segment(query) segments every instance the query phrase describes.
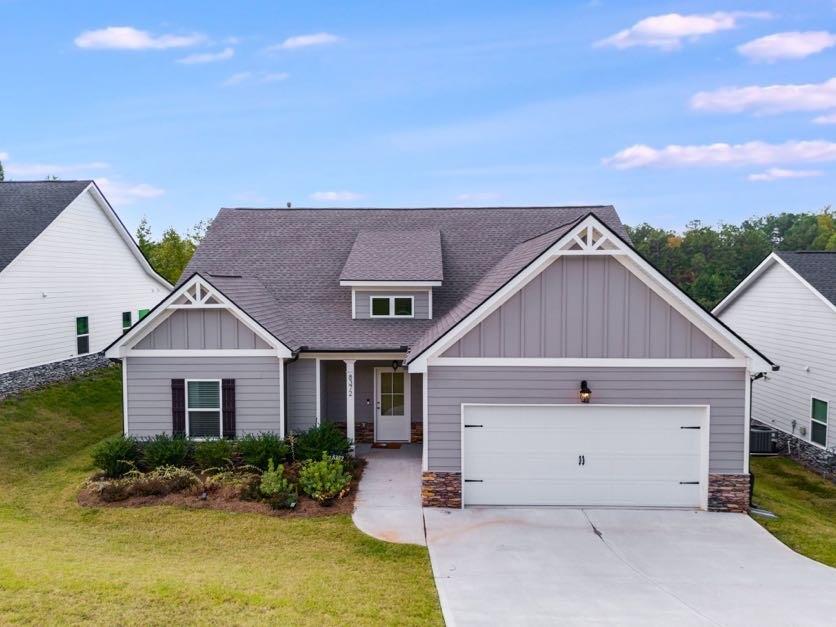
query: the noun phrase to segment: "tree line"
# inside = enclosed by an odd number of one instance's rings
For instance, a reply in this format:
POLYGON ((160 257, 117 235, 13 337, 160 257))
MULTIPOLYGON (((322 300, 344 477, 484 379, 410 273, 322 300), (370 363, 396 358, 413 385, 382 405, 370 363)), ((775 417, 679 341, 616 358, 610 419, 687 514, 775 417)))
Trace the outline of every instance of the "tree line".
POLYGON ((199 244, 203 239, 212 220, 202 220, 182 235, 172 227, 167 228, 158 239, 154 239, 147 217, 143 217, 136 231, 136 239, 140 250, 155 270, 173 285, 179 279, 199 244))

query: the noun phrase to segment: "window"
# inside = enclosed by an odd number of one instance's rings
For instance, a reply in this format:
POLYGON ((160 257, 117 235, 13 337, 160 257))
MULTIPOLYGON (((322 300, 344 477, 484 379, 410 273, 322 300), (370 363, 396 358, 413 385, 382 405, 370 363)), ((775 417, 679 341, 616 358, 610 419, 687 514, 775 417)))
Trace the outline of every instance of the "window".
POLYGON ((76 318, 76 328, 77 350, 77 354, 80 355, 89 353, 89 321, 87 316, 76 318))
POLYGON ((828 403, 819 399, 813 398, 811 409, 811 441, 822 446, 826 446, 827 436, 828 403))
POLYGON ((370 305, 371 317, 413 317, 413 296, 372 296, 370 305))
POLYGON ((138 310, 138 320, 142 320, 143 318, 147 316, 150 310, 148 309, 142 309, 138 310))
POLYGON ((125 312, 122 312, 122 323, 123 333, 128 331, 132 325, 132 314, 129 310, 125 312))
POLYGON ((380 372, 380 381, 381 389, 380 393, 381 415, 386 416, 403 416, 405 412, 405 393, 404 384, 405 376, 403 371, 396 372, 380 372))
POLYGON ((213 437, 221 437, 221 382, 217 380, 188 380, 186 384, 187 436, 199 438, 213 437))

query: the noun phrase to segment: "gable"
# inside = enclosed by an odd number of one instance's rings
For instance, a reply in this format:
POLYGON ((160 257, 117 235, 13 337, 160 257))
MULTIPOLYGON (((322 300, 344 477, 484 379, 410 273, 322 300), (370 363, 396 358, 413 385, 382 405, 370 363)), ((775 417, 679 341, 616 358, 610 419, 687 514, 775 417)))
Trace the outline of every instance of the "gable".
POLYGON ((198 350, 221 349, 270 349, 269 345, 252 330, 228 311, 220 309, 182 309, 174 312, 133 347, 142 350, 198 350))
POLYGON ((443 353, 441 357, 610 358, 664 358, 677 359, 731 358, 728 353, 652 290, 646 283, 613 257, 603 256, 569 256, 556 259, 521 289, 443 353))

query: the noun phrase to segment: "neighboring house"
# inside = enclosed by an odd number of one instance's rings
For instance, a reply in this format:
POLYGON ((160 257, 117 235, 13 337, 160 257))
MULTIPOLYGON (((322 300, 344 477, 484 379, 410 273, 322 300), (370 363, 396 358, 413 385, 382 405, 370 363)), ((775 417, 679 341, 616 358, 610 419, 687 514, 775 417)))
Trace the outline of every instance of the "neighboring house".
POLYGON ((34 381, 55 379, 62 372, 70 372, 96 360, 95 354, 101 351, 171 290, 171 286, 152 269, 96 185, 91 181, 0 182, 0 354, 0 382, 0 392, 14 389, 19 381, 25 388, 34 381), (27 369, 19 376, 10 373, 27 369))
POLYGON ((748 340, 764 350, 781 364, 781 370, 762 379, 753 387, 752 418, 789 435, 780 439, 781 449, 821 470, 833 472, 836 455, 836 308, 836 252, 809 251, 805 252, 777 252, 770 255, 715 308, 714 313, 748 340))
POLYGON ((681 292, 633 249, 613 207, 445 209, 222 209, 174 292, 106 352, 123 360, 125 371, 125 432, 141 437, 174 432, 196 437, 234 436, 268 430, 284 434, 329 422, 340 424, 355 441, 423 442, 423 500, 426 505, 454 506, 478 504, 661 506, 744 510, 748 503, 748 401, 750 374, 771 371, 773 364, 681 292))

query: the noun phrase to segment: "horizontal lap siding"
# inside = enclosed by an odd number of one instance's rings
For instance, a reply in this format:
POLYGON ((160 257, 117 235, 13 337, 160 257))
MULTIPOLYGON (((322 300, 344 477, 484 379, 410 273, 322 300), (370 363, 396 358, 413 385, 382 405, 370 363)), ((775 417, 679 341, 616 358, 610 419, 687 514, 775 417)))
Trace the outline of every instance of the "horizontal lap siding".
POLYGON ((745 392, 745 370, 735 368, 584 368, 528 367, 429 367, 429 406, 428 437, 429 471, 459 472, 461 462, 461 403, 537 403, 576 404, 580 380, 587 380, 593 392, 593 404, 629 404, 670 405, 707 404, 711 406, 710 438, 710 471, 714 473, 739 473, 743 471, 745 392))
POLYGON ((260 357, 177 358, 171 357, 127 357, 128 426, 130 435, 143 437, 172 432, 171 379, 236 379, 236 435, 280 430, 280 363, 277 358, 260 357))
POLYGON ((414 318, 419 319, 427 319, 430 317, 429 310, 429 290, 405 290, 389 291, 357 290, 355 293, 355 318, 360 319, 366 319, 370 318, 370 298, 374 296, 388 297, 395 296, 413 296, 413 308, 414 318))
POLYGON ((287 365, 287 409, 288 431, 293 432, 302 432, 316 425, 316 404, 317 400, 316 383, 316 371, 317 361, 313 359, 299 359, 287 365))

